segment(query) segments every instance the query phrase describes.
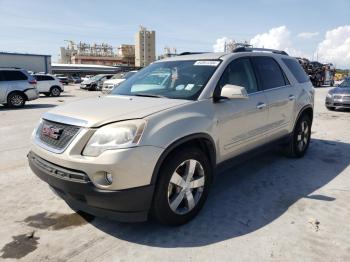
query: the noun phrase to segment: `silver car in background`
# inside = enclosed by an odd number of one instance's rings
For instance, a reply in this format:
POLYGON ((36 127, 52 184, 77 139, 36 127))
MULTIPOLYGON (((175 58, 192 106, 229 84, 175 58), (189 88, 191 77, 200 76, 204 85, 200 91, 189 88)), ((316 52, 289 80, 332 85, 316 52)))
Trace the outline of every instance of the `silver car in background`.
POLYGON ((350 108, 350 77, 346 77, 343 82, 336 87, 330 90, 327 95, 326 97, 325 104, 328 110, 334 110, 337 108, 350 108))

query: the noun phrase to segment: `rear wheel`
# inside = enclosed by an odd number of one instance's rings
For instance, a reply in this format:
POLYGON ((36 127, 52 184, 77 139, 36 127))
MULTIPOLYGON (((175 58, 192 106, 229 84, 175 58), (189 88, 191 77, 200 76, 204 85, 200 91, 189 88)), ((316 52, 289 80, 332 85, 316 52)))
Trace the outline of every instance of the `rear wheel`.
POLYGON ((54 97, 56 97, 60 96, 61 90, 59 87, 52 87, 50 90, 50 95, 54 97))
POLYGON ((303 157, 307 150, 309 146, 311 135, 311 119, 305 114, 303 114, 299 119, 297 122, 295 127, 291 138, 289 143, 288 144, 285 148, 285 152, 287 156, 292 157, 298 158, 303 157))
POLYGON ((7 99, 7 104, 9 107, 13 107, 16 108, 24 106, 26 99, 24 95, 20 93, 16 92, 10 94, 7 99))
POLYGON ((207 197, 212 177, 212 168, 208 159, 202 151, 196 148, 187 148, 180 151, 176 151, 168 157, 159 172, 159 178, 156 189, 152 209, 152 215, 160 222, 167 225, 175 226, 187 223, 196 216, 201 209, 207 197))

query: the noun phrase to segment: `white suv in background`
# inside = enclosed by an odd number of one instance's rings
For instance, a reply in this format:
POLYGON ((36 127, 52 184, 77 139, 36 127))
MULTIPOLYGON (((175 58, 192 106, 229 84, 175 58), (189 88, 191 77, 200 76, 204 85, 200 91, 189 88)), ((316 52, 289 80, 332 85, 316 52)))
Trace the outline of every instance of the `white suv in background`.
POLYGON ((37 88, 39 92, 48 96, 58 97, 64 90, 64 88, 62 84, 58 78, 54 76, 45 74, 35 74, 34 76, 37 81, 37 88))
POLYGON ((137 72, 137 70, 133 70, 135 71, 123 72, 119 73, 115 75, 110 79, 103 82, 103 86, 101 91, 104 93, 108 93, 110 92, 116 87, 129 78, 137 72))
POLYGON ((180 225, 190 221, 201 209, 206 199, 217 166, 243 154, 253 156, 253 150, 266 150, 267 146, 276 145, 283 147, 288 156, 299 158, 305 154, 309 146, 313 116, 314 90, 309 78, 297 60, 282 51, 262 49, 239 48, 230 53, 210 53, 181 55, 152 63, 115 88, 110 95, 77 101, 57 107, 44 115, 33 136, 33 143, 28 157, 30 166, 34 173, 47 183, 74 209, 123 221, 144 221, 151 215, 163 224, 180 225))
POLYGON ((31 100, 37 99, 40 96, 36 87, 37 82, 26 70, 14 68, 0 68, 0 104, 6 105, 10 107, 20 107, 24 106, 25 102, 31 100))

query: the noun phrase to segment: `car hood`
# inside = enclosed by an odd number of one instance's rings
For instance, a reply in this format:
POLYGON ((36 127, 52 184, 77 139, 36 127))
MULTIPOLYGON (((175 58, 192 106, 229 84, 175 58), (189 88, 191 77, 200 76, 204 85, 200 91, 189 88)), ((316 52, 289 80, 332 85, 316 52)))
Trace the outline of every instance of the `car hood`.
POLYGON ((330 92, 330 93, 335 94, 350 94, 350 87, 348 88, 349 87, 344 88, 346 87, 337 87, 333 89, 330 92))
POLYGON ((42 118, 49 120, 74 125, 88 127, 98 127, 105 124, 122 120, 142 118, 147 116, 170 108, 179 106, 187 103, 191 103, 191 101, 187 100, 160 98, 141 97, 129 96, 118 96, 114 95, 112 96, 108 96, 81 100, 57 107, 44 114, 42 118))
POLYGON ((109 79, 111 80, 107 80, 103 83, 106 84, 118 84, 126 80, 124 79, 109 79))
POLYGON ((89 79, 86 80, 85 80, 80 84, 90 84, 96 81, 89 79))

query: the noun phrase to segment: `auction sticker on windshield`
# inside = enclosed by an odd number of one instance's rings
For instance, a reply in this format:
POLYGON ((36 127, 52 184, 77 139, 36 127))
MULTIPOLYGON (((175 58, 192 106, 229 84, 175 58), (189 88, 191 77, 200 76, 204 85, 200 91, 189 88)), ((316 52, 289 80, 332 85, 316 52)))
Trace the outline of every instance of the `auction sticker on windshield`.
POLYGON ((199 66, 216 66, 221 62, 217 61, 196 61, 194 64, 194 65, 199 66))

